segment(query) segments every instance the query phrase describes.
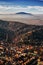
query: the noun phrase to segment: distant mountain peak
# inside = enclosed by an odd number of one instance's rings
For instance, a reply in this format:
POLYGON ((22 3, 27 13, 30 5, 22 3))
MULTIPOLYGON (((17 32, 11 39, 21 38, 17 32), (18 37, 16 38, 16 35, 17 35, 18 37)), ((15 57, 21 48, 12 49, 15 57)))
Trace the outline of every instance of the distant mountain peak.
POLYGON ((22 14, 29 15, 33 15, 30 13, 23 12, 19 12, 15 14, 22 14))

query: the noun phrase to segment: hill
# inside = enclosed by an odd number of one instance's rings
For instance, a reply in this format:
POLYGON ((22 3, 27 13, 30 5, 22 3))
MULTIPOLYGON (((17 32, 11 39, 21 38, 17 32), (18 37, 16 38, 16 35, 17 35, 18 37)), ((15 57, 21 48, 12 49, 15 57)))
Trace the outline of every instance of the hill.
MULTIPOLYGON (((30 32, 28 33, 30 34, 26 34, 26 39, 28 37, 30 41, 31 40, 32 41, 33 40, 34 45, 37 40, 40 41, 42 41, 43 39, 43 26, 41 24, 40 26, 36 25, 29 25, 15 21, 16 22, 12 22, 0 20, 0 40, 6 40, 11 42, 12 40, 13 42, 13 38, 15 42, 15 39, 18 39, 19 42, 19 38, 20 40, 22 36, 25 38, 24 34, 30 32), (29 37, 27 36, 29 35, 29 37), (34 32, 33 33, 33 31, 34 31, 34 32), (41 31, 41 32, 40 33, 40 31, 41 31), (35 42, 34 43, 34 41, 35 41, 35 42)), ((32 43, 32 42, 31 41, 31 43, 32 43)))

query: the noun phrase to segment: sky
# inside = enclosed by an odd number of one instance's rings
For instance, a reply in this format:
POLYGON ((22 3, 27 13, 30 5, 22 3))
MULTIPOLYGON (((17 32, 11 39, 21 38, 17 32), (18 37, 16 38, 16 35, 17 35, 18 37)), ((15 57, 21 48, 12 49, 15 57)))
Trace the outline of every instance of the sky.
POLYGON ((0 14, 10 14, 14 13, 12 14, 19 12, 25 12, 35 14, 43 14, 43 0, 0 0, 0 14))

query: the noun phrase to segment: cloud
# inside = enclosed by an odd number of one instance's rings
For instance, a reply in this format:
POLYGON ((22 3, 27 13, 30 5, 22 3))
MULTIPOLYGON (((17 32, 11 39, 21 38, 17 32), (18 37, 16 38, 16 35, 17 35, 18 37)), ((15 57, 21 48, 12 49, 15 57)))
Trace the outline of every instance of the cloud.
POLYGON ((43 14, 43 6, 28 6, 24 7, 22 6, 18 6, 6 5, 0 5, 0 14, 9 14, 19 12, 25 12, 35 14, 43 14))

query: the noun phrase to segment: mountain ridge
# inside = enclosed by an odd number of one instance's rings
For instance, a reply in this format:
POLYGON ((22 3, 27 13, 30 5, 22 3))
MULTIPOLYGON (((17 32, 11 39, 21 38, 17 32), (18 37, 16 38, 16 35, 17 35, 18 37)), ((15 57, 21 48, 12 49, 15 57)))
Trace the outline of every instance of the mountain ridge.
POLYGON ((29 15, 33 15, 31 13, 21 12, 17 12, 19 13, 15 13, 18 14, 29 15))

